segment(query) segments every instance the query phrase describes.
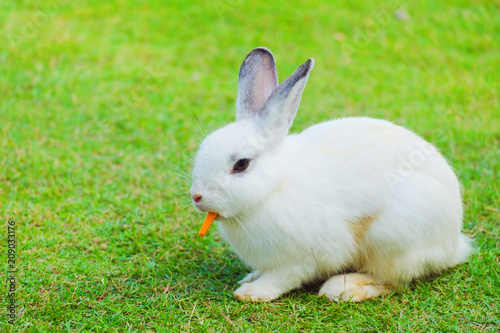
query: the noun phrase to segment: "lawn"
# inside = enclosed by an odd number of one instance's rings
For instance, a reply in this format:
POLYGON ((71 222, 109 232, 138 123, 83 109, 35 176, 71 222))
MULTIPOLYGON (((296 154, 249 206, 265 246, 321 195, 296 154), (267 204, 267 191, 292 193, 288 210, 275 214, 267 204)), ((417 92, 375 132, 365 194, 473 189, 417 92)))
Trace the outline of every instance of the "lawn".
POLYGON ((1 253, 0 330, 8 332, 186 332, 255 331, 259 332, 360 331, 418 331, 495 332, 500 331, 500 102, 500 2, 488 0, 464 1, 255 1, 229 0, 203 1, 21 1, 0 2, 0 145, 2 149, 0 169, 1 253), (240 303, 232 296, 237 282, 249 272, 213 227, 204 239, 196 236, 204 216, 193 209, 188 193, 190 168, 199 143, 207 133, 234 120, 238 68, 248 52, 256 46, 266 46, 274 52, 281 81, 310 57, 316 60, 291 132, 298 132, 315 123, 338 117, 365 116, 387 119, 411 129, 436 145, 452 165, 463 184, 464 232, 474 239, 474 252, 468 261, 436 277, 414 284, 404 292, 358 304, 337 304, 317 297, 318 286, 292 292, 269 304, 240 303), (9 298, 8 221, 15 221, 15 296, 9 298), (18 306, 14 325, 8 323, 7 306, 12 298, 18 306))

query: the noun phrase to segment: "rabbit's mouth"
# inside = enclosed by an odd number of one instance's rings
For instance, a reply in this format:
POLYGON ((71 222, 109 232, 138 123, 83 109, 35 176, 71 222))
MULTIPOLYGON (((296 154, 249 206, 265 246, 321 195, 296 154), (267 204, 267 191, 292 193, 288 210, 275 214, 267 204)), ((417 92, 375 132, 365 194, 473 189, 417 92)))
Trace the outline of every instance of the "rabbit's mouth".
POLYGON ((199 210, 203 212, 207 212, 210 210, 206 208, 203 204, 204 203, 198 202, 194 202, 195 207, 199 210))
POLYGON ((216 220, 217 220, 222 217, 223 218, 227 218, 227 214, 223 212, 219 212, 215 210, 209 208, 204 205, 200 202, 194 202, 195 207, 200 211, 203 212, 211 212, 217 214, 216 220))

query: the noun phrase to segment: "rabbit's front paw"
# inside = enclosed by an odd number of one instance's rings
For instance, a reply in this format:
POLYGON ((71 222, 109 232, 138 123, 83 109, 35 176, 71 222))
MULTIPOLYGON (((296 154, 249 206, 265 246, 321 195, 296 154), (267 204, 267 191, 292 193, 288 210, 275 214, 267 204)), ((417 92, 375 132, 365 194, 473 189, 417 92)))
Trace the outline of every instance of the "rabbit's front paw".
POLYGON ((260 277, 260 275, 259 271, 256 271, 249 273, 246 277, 239 281, 237 282, 240 284, 246 283, 250 283, 256 280, 260 277))
POLYGON ((256 281, 242 284, 234 293, 235 297, 241 301, 258 302, 267 302, 277 298, 281 295, 282 291, 274 286, 270 285, 263 284, 256 281))

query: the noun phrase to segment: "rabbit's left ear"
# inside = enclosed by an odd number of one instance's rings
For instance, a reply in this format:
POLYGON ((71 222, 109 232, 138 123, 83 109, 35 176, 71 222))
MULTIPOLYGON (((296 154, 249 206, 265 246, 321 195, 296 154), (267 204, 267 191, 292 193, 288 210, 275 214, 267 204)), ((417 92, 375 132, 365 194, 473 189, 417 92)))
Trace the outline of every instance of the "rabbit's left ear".
POLYGON ((263 47, 259 47, 249 53, 242 64, 239 72, 238 89, 238 94, 236 104, 236 111, 237 109, 236 119, 239 120, 252 117, 257 116, 262 112, 265 102, 278 85, 278 80, 275 62, 272 52, 263 47))
POLYGON ((276 88, 268 98, 260 115, 261 126, 266 130, 270 130, 281 137, 286 136, 296 114, 301 98, 304 89, 310 72, 314 66, 314 60, 311 58, 302 65, 289 77, 276 88))

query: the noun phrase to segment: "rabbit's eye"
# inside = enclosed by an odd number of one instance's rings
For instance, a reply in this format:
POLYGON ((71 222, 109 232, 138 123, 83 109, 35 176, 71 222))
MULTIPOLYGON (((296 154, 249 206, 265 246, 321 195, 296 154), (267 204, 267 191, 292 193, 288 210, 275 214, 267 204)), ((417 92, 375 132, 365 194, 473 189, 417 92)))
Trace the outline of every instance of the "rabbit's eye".
POLYGON ((232 173, 239 173, 244 171, 248 168, 250 161, 250 159, 239 159, 234 165, 232 171, 232 173))

